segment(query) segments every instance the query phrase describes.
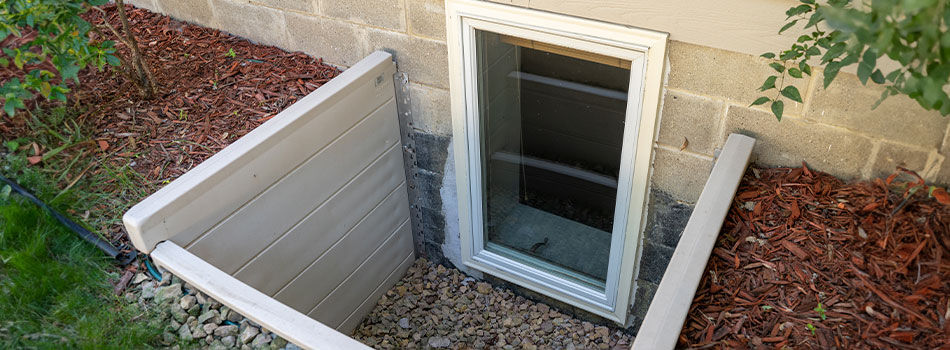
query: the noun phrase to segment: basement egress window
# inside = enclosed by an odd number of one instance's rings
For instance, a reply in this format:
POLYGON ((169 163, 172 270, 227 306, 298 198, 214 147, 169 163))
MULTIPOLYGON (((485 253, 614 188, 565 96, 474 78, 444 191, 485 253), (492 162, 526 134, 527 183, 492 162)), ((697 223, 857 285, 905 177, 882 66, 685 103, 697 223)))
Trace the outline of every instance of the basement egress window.
POLYGON ((463 261, 466 265, 574 305, 621 323, 625 320, 635 268, 657 110, 666 34, 490 3, 449 0, 449 41, 463 261))

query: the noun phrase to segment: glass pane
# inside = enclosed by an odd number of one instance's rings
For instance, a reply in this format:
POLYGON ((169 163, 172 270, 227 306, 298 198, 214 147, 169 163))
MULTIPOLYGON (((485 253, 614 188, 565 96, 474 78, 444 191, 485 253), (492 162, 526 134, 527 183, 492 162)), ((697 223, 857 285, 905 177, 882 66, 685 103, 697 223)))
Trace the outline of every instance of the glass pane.
POLYGON ((566 48, 483 31, 476 31, 478 97, 482 160, 484 229, 487 249, 538 268, 566 276, 600 289, 605 286, 614 216, 627 95, 630 74, 628 62, 566 48))

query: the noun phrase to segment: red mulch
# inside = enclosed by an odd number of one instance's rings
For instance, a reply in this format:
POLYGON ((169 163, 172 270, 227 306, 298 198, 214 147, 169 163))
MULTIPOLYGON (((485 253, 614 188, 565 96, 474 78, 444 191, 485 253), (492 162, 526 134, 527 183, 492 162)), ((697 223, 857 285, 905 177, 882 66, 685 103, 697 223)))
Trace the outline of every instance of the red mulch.
MULTIPOLYGON (((141 99, 136 88, 121 75, 109 69, 101 72, 89 67, 80 73, 81 85, 73 89, 69 105, 79 105, 84 112, 77 120, 92 130, 94 142, 78 145, 66 151, 77 153, 83 149, 113 164, 129 164, 146 179, 145 188, 154 188, 176 178, 340 73, 337 69, 303 53, 290 53, 277 48, 255 44, 219 31, 178 21, 162 15, 127 6, 130 24, 157 82, 158 90, 155 98, 148 100, 141 99), (228 57, 231 49, 237 57, 228 57)), ((26 126, 27 113, 21 112, 13 118, 0 117, 0 138, 9 140, 31 132, 26 126)), ((110 23, 121 29, 115 5, 106 5, 105 9, 110 23)), ((0 82, 22 73, 12 66, 0 69, 0 82)), ((83 16, 92 23, 103 23, 102 13, 91 11, 83 16)), ((128 50, 123 44, 116 45, 124 56, 128 50)))
MULTIPOLYGON (((220 31, 186 23, 146 10, 127 6, 131 28, 156 79, 158 92, 153 100, 142 100, 133 85, 120 75, 108 69, 102 73, 93 68, 85 69, 80 75, 81 84, 69 98, 87 109, 79 120, 92 122, 97 133, 95 138, 106 142, 108 151, 123 159, 136 155, 134 168, 154 182, 173 179, 223 148, 338 74, 339 70, 303 53, 290 53, 274 47, 259 45, 220 31), (237 57, 228 57, 229 50, 233 50, 237 57)), ((0 135, 8 137, 24 131, 22 114, 18 118, 1 120, 0 135)), ((106 5, 105 9, 112 24, 120 28, 115 5, 106 5)), ((102 14, 91 10, 83 16, 92 23, 102 23, 102 14)), ((18 73, 12 65, 4 72, 0 68, 0 77, 4 79, 18 73)), ((128 48, 118 44, 121 55, 125 55, 128 48)))
POLYGON ((879 179, 871 182, 844 183, 830 175, 801 168, 751 169, 745 176, 733 203, 680 337, 680 346, 699 348, 746 348, 767 349, 796 348, 841 349, 950 349, 950 207, 927 197, 925 191, 919 191, 902 206, 904 191, 879 179))

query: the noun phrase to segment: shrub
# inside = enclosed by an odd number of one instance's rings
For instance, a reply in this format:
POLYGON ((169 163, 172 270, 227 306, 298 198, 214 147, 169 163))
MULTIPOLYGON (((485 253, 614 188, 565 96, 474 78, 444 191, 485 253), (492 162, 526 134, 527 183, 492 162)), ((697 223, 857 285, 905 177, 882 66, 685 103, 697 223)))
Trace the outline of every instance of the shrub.
POLYGON ((811 64, 815 62, 824 67, 823 84, 827 89, 842 68, 857 64, 857 77, 864 85, 869 81, 886 86, 880 98, 873 106, 875 108, 889 96, 904 94, 914 99, 926 110, 937 110, 944 116, 950 115, 950 96, 946 93, 950 76, 950 35, 945 31, 950 23, 950 7, 946 0, 877 0, 865 3, 855 4, 850 0, 833 0, 820 4, 814 0, 801 0, 801 4, 790 8, 786 13, 788 22, 778 31, 781 33, 803 22, 805 31, 788 50, 766 53, 762 57, 778 60, 769 65, 778 73, 767 78, 759 91, 775 91, 775 95, 759 97, 751 105, 769 104, 773 113, 780 121, 784 108, 783 98, 801 103, 801 95, 797 88, 784 82, 786 78, 801 78, 812 73, 811 64), (901 66, 889 72, 883 72, 877 63, 883 55, 896 62, 901 66))
POLYGON ((132 59, 128 60, 118 57, 114 41, 100 39, 105 38, 101 29, 80 18, 81 14, 91 9, 102 10, 96 7, 106 4, 109 0, 4 0, 0 5, 0 41, 5 43, 0 56, 0 65, 7 67, 12 64, 24 72, 20 77, 11 78, 0 86, 0 95, 3 99, 4 111, 12 117, 16 110, 25 108, 24 101, 33 99, 37 94, 49 100, 65 101, 69 89, 67 82, 72 79, 78 85, 78 72, 89 65, 101 70, 107 65, 118 66, 128 61, 126 70, 119 70, 138 86, 145 97, 150 97, 154 90, 154 84, 130 32, 122 0, 116 0, 125 36, 107 22, 102 26, 109 30, 124 44, 130 48, 132 59), (97 39, 93 40, 89 33, 96 33, 97 39))

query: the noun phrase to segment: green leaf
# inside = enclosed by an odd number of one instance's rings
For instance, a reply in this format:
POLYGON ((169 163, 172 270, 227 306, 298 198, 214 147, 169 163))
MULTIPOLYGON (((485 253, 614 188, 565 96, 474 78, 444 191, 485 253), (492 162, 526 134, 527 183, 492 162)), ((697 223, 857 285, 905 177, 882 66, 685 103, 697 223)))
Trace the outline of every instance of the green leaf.
POLYGON ((750 104, 749 107, 765 104, 767 102, 771 101, 771 99, 767 97, 763 96, 764 97, 760 97, 750 104))
POLYGON ((782 27, 781 28, 778 33, 780 34, 789 29, 793 26, 799 21, 796 19, 786 24, 782 27))
POLYGON ((784 105, 782 101, 780 100, 776 100, 772 102, 771 106, 771 110, 779 122, 781 120, 784 109, 784 105))
POLYGON ((768 52, 769 53, 765 53, 761 55, 759 56, 764 58, 771 59, 775 58, 776 55, 774 53, 768 52))
POLYGON ((794 101, 801 103, 803 103, 801 96, 798 89, 794 86, 789 85, 781 90, 781 95, 794 101))
POLYGON ((784 72, 785 70, 785 66, 779 63, 775 62, 771 63, 768 65, 773 68, 776 71, 780 73, 784 72))
POLYGON ((81 68, 77 65, 71 64, 67 64, 60 68, 60 74, 64 80, 70 79, 74 79, 78 84, 78 73, 81 68))
POLYGON ((894 82, 897 78, 897 77, 901 75, 902 72, 901 69, 895 69, 895 70, 891 72, 885 77, 887 81, 894 82))
POLYGON ((110 65, 114 66, 118 66, 122 64, 121 63, 119 59, 116 56, 112 55, 106 55, 105 58, 106 62, 110 65))
POLYGON ((806 61, 802 60, 804 61, 799 62, 799 69, 804 73, 810 76, 812 72, 811 70, 811 66, 806 63, 806 61))
POLYGON ((776 79, 777 81, 777 76, 771 76, 769 77, 768 77, 760 88, 759 90, 761 91, 765 91, 776 87, 775 85, 776 79))
POLYGON ((796 68, 789 68, 788 70, 788 74, 793 77, 798 78, 802 78, 802 72, 800 69, 796 68))
POLYGON ((14 98, 7 97, 4 106, 4 111, 9 115, 7 116, 13 117, 15 114, 16 99, 14 98))
POLYGON ((885 82, 885 78, 883 74, 880 69, 876 69, 871 75, 870 79, 874 82, 878 84, 882 84, 885 82))
POLYGON ((101 6, 107 4, 109 0, 87 0, 88 3, 93 6, 101 6))
POLYGON ((838 62, 832 62, 827 64, 824 70, 824 74, 823 83, 824 88, 827 88, 837 75, 842 65, 838 62))
POLYGON ((804 28, 806 29, 812 27, 816 25, 823 20, 823 17, 821 17, 820 12, 816 12, 811 15, 809 19, 804 28))

